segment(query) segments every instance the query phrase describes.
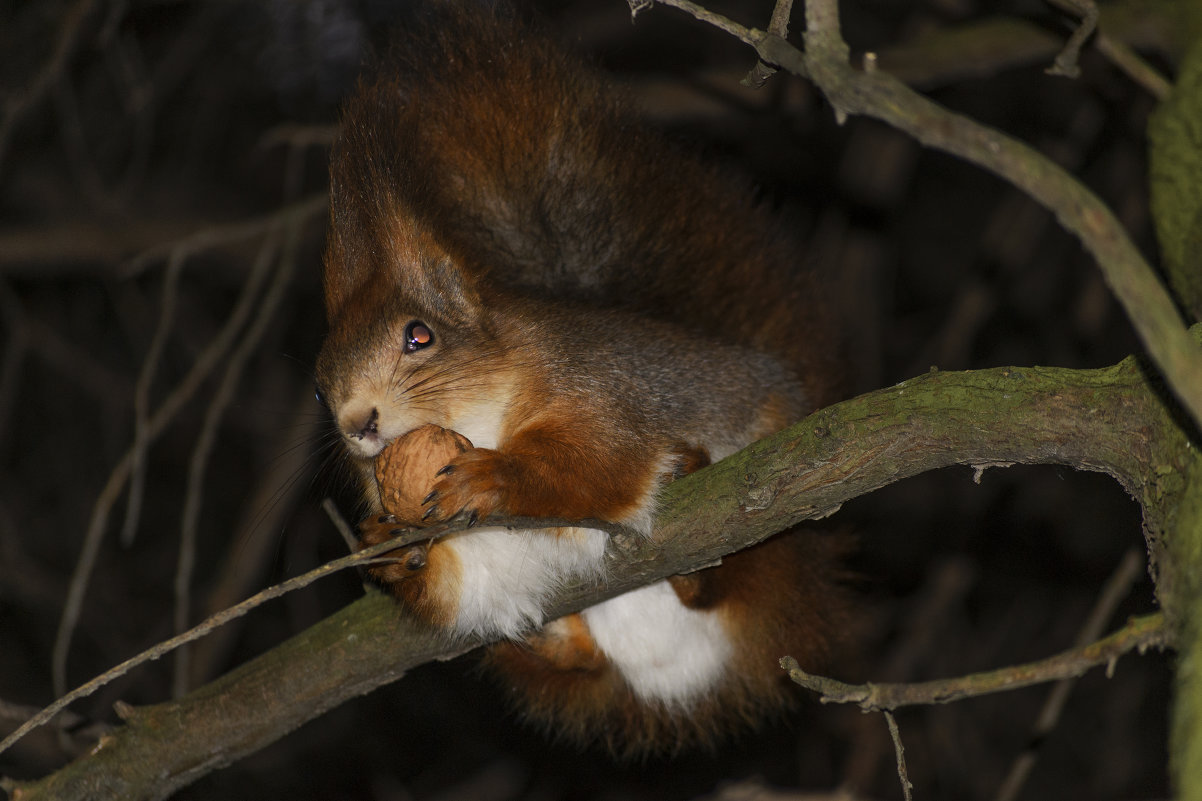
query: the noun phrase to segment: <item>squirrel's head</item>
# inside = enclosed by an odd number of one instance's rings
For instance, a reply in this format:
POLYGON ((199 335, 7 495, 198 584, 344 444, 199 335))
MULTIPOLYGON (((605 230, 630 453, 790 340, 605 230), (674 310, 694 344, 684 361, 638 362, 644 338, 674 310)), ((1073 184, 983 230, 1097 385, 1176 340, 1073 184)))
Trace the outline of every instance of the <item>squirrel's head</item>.
POLYGON ((508 349, 500 337, 493 314, 480 301, 475 281, 435 239, 402 214, 376 214, 343 205, 347 199, 334 192, 324 270, 324 283, 329 332, 318 356, 316 374, 319 399, 327 406, 351 456, 369 460, 397 437, 428 422, 456 429, 507 394, 503 366, 508 349))

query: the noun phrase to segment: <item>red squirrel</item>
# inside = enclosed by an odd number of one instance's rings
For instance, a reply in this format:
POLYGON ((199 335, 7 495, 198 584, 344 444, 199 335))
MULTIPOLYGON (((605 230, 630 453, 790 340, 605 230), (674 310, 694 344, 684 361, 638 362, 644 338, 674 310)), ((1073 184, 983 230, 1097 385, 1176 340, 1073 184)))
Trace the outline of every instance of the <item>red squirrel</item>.
POLYGON ((650 536, 657 494, 672 478, 707 465, 839 398, 842 373, 833 313, 798 247, 745 181, 704 163, 645 125, 595 71, 507 11, 449 2, 434 7, 406 29, 347 101, 330 165, 330 223, 323 279, 330 331, 316 363, 318 386, 362 480, 370 515, 362 528, 373 543, 385 537, 373 520, 382 510, 371 461, 395 438, 429 422, 460 433, 474 444, 444 467, 424 506, 427 522, 467 515, 477 526, 437 542, 385 585, 416 615, 454 634, 501 636, 485 659, 528 716, 568 739, 605 744, 617 754, 638 754, 708 743, 769 716, 794 696, 776 661, 785 653, 816 670, 841 638, 846 608, 837 544, 814 532, 789 532, 724 560, 719 566, 645 587, 559 620, 543 620, 545 601, 566 577, 603 574, 606 534, 586 528, 512 532, 486 526, 490 515, 612 520, 650 536))

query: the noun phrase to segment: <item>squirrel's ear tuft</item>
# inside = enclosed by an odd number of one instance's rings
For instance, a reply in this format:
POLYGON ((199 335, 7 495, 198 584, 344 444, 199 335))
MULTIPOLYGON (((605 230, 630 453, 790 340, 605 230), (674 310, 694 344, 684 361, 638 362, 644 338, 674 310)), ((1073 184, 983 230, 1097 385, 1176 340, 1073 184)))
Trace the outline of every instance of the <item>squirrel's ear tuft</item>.
POLYGON ((482 310, 479 290, 470 270, 463 267, 451 256, 440 253, 436 255, 422 255, 419 265, 411 263, 398 265, 398 284, 405 296, 414 299, 421 308, 430 310, 436 317, 453 324, 467 324, 480 319, 482 310))

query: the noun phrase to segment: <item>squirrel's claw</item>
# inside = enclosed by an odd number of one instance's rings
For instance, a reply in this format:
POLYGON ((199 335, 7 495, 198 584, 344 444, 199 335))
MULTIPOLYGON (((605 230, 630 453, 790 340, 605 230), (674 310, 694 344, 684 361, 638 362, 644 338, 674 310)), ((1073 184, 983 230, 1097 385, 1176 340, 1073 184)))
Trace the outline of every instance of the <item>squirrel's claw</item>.
POLYGON ((495 451, 486 449, 472 449, 460 454, 454 460, 437 471, 438 478, 433 489, 422 501, 425 511, 421 519, 423 523, 440 522, 463 516, 470 528, 492 515, 510 513, 501 490, 505 482, 504 471, 507 466, 507 460, 495 451))
MULTIPOLYGON (((384 588, 393 591, 392 585, 410 578, 426 568, 428 561, 429 542, 422 542, 400 547, 383 555, 388 561, 370 565, 365 569, 369 576, 384 588)), ((402 527, 398 527, 397 517, 389 514, 384 514, 374 518, 370 518, 359 524, 359 550, 382 543, 397 536, 406 530, 402 527)))

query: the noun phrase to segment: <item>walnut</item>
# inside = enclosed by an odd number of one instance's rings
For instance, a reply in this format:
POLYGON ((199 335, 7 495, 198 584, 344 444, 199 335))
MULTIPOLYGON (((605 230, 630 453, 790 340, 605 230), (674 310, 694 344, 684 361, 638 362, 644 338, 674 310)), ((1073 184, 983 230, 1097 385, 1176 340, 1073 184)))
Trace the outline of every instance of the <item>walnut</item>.
POLYGON ((377 455, 375 462, 375 474, 384 511, 394 516, 401 525, 416 526, 421 525, 422 503, 436 481, 436 473, 461 453, 474 447, 468 439, 457 432, 432 424, 427 424, 396 439, 377 455))

